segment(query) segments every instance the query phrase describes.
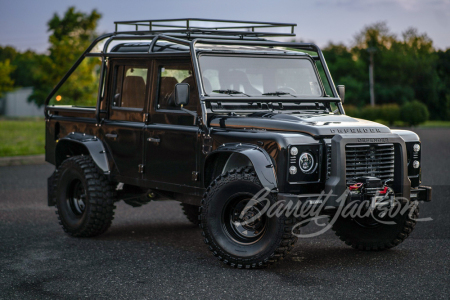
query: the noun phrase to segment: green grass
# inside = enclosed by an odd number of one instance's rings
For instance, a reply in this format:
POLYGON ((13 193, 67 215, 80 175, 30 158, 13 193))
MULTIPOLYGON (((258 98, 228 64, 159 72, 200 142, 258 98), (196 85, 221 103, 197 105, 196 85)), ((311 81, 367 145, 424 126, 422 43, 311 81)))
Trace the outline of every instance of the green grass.
POLYGON ((423 124, 419 125, 419 128, 450 128, 450 121, 428 121, 423 124))
POLYGON ((42 154, 45 153, 44 144, 45 146, 45 122, 43 118, 19 118, 17 119, 0 119, 0 157, 9 156, 32 155, 42 154))

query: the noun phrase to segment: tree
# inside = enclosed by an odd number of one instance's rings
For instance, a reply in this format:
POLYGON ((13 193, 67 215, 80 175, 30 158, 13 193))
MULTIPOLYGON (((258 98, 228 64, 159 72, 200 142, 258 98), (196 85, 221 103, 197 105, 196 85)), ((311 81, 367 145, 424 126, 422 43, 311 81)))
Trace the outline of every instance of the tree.
POLYGON ((10 64, 10 60, 6 59, 5 61, 0 61, 0 97, 2 97, 4 92, 6 92, 12 90, 14 83, 15 82, 11 79, 10 74, 14 71, 15 67, 10 64))
POLYGON ((0 62, 4 62, 5 60, 9 60, 14 69, 10 76, 14 83, 14 87, 26 87, 33 86, 33 74, 39 66, 39 58, 44 55, 36 53, 30 50, 23 52, 19 52, 14 48, 10 46, 0 47, 0 62))
POLYGON ((347 87, 346 92, 346 103, 351 105, 364 106, 368 100, 368 75, 365 68, 365 64, 358 60, 356 56, 352 54, 346 46, 342 44, 335 44, 329 43, 323 50, 324 55, 326 58, 329 69, 334 78, 334 82, 338 85, 344 85, 347 87))
MULTIPOLYGON (((98 21, 102 17, 95 9, 89 14, 76 11, 74 7, 70 7, 61 19, 56 12, 53 17, 48 23, 48 31, 52 32, 49 38, 50 45, 49 50, 49 56, 39 57, 39 68, 34 75, 34 90, 32 94, 29 98, 29 101, 33 101, 40 106, 44 104, 47 96, 64 75, 81 55, 97 35, 95 31, 98 21)), ((70 95, 75 100, 83 98, 83 91, 87 88, 81 84, 72 84, 69 91, 70 95)), ((84 74, 78 75, 84 78, 93 78, 93 74, 95 66, 89 64, 79 69, 84 74)))
POLYGON ((439 51, 436 53, 437 57, 436 66, 436 70, 439 78, 438 87, 438 98, 441 102, 441 107, 442 107, 440 119, 446 120, 450 120, 450 48, 445 51, 439 51))
POLYGON ((401 106, 416 99, 425 104, 428 108, 432 119, 448 119, 450 115, 450 51, 444 52, 435 52, 432 41, 426 33, 420 33, 416 28, 408 28, 399 37, 391 33, 385 21, 364 27, 354 38, 353 46, 349 48, 341 44, 330 44, 323 50, 336 84, 343 84, 347 86, 346 93, 346 103, 362 108, 369 103, 369 57, 368 48, 376 49, 374 54, 375 70, 375 86, 376 102, 381 105, 395 103, 401 106))

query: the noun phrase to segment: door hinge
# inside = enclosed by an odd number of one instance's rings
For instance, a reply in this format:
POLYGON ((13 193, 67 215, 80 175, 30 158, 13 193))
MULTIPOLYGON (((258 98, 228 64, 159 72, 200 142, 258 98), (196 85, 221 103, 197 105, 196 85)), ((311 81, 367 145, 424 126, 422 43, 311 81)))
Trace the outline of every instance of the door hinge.
POLYGON ((149 117, 148 113, 144 113, 143 116, 143 122, 148 122, 148 115, 149 117))
POLYGON ((193 171, 192 174, 192 181, 198 181, 198 177, 199 173, 195 171, 193 171))
POLYGON ((143 172, 144 174, 144 165, 143 164, 139 164, 138 167, 138 172, 142 174, 143 172))

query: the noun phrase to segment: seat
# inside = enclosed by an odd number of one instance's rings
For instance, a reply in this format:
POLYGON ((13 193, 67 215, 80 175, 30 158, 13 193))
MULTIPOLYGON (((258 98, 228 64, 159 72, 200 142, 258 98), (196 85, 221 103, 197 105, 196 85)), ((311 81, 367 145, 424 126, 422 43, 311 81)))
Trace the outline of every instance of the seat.
POLYGON ((206 94, 210 94, 212 91, 212 87, 210 82, 207 78, 203 77, 203 86, 206 94))
POLYGON ((229 79, 231 82, 231 84, 235 90, 240 90, 239 86, 242 86, 244 90, 245 93, 250 94, 260 94, 262 93, 255 88, 254 88, 250 82, 245 72, 237 70, 236 70, 229 72, 229 79))
POLYGON ((143 108, 145 100, 146 85, 143 78, 139 76, 127 76, 124 81, 122 95, 121 103, 121 107, 143 108))
POLYGON ((175 107, 174 96, 174 94, 173 94, 175 86, 178 82, 178 80, 174 77, 162 77, 161 80, 160 84, 159 97, 159 103, 161 108, 171 107, 175 107))

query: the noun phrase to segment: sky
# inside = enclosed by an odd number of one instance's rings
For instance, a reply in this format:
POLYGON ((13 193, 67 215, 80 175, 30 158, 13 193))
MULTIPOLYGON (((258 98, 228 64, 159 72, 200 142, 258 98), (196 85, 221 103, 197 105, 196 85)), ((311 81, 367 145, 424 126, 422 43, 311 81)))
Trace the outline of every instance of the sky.
POLYGON ((0 0, 0 46, 10 45, 20 50, 30 49, 44 53, 48 47, 47 21, 56 13, 62 16, 69 6, 76 6, 77 10, 88 13, 95 8, 102 14, 98 29, 99 33, 114 31, 114 21, 173 18, 203 18, 298 23, 295 31, 297 38, 307 42, 313 42, 323 48, 330 42, 343 43, 350 46, 354 36, 365 26, 376 22, 385 21, 392 32, 400 36, 402 32, 411 27, 417 28, 420 33, 426 33, 433 40, 435 48, 444 49, 450 48, 450 0, 308 0, 259 0, 255 1, 237 0, 149 0, 145 1, 131 0, 79 0, 75 1, 55 0, 0 0))

